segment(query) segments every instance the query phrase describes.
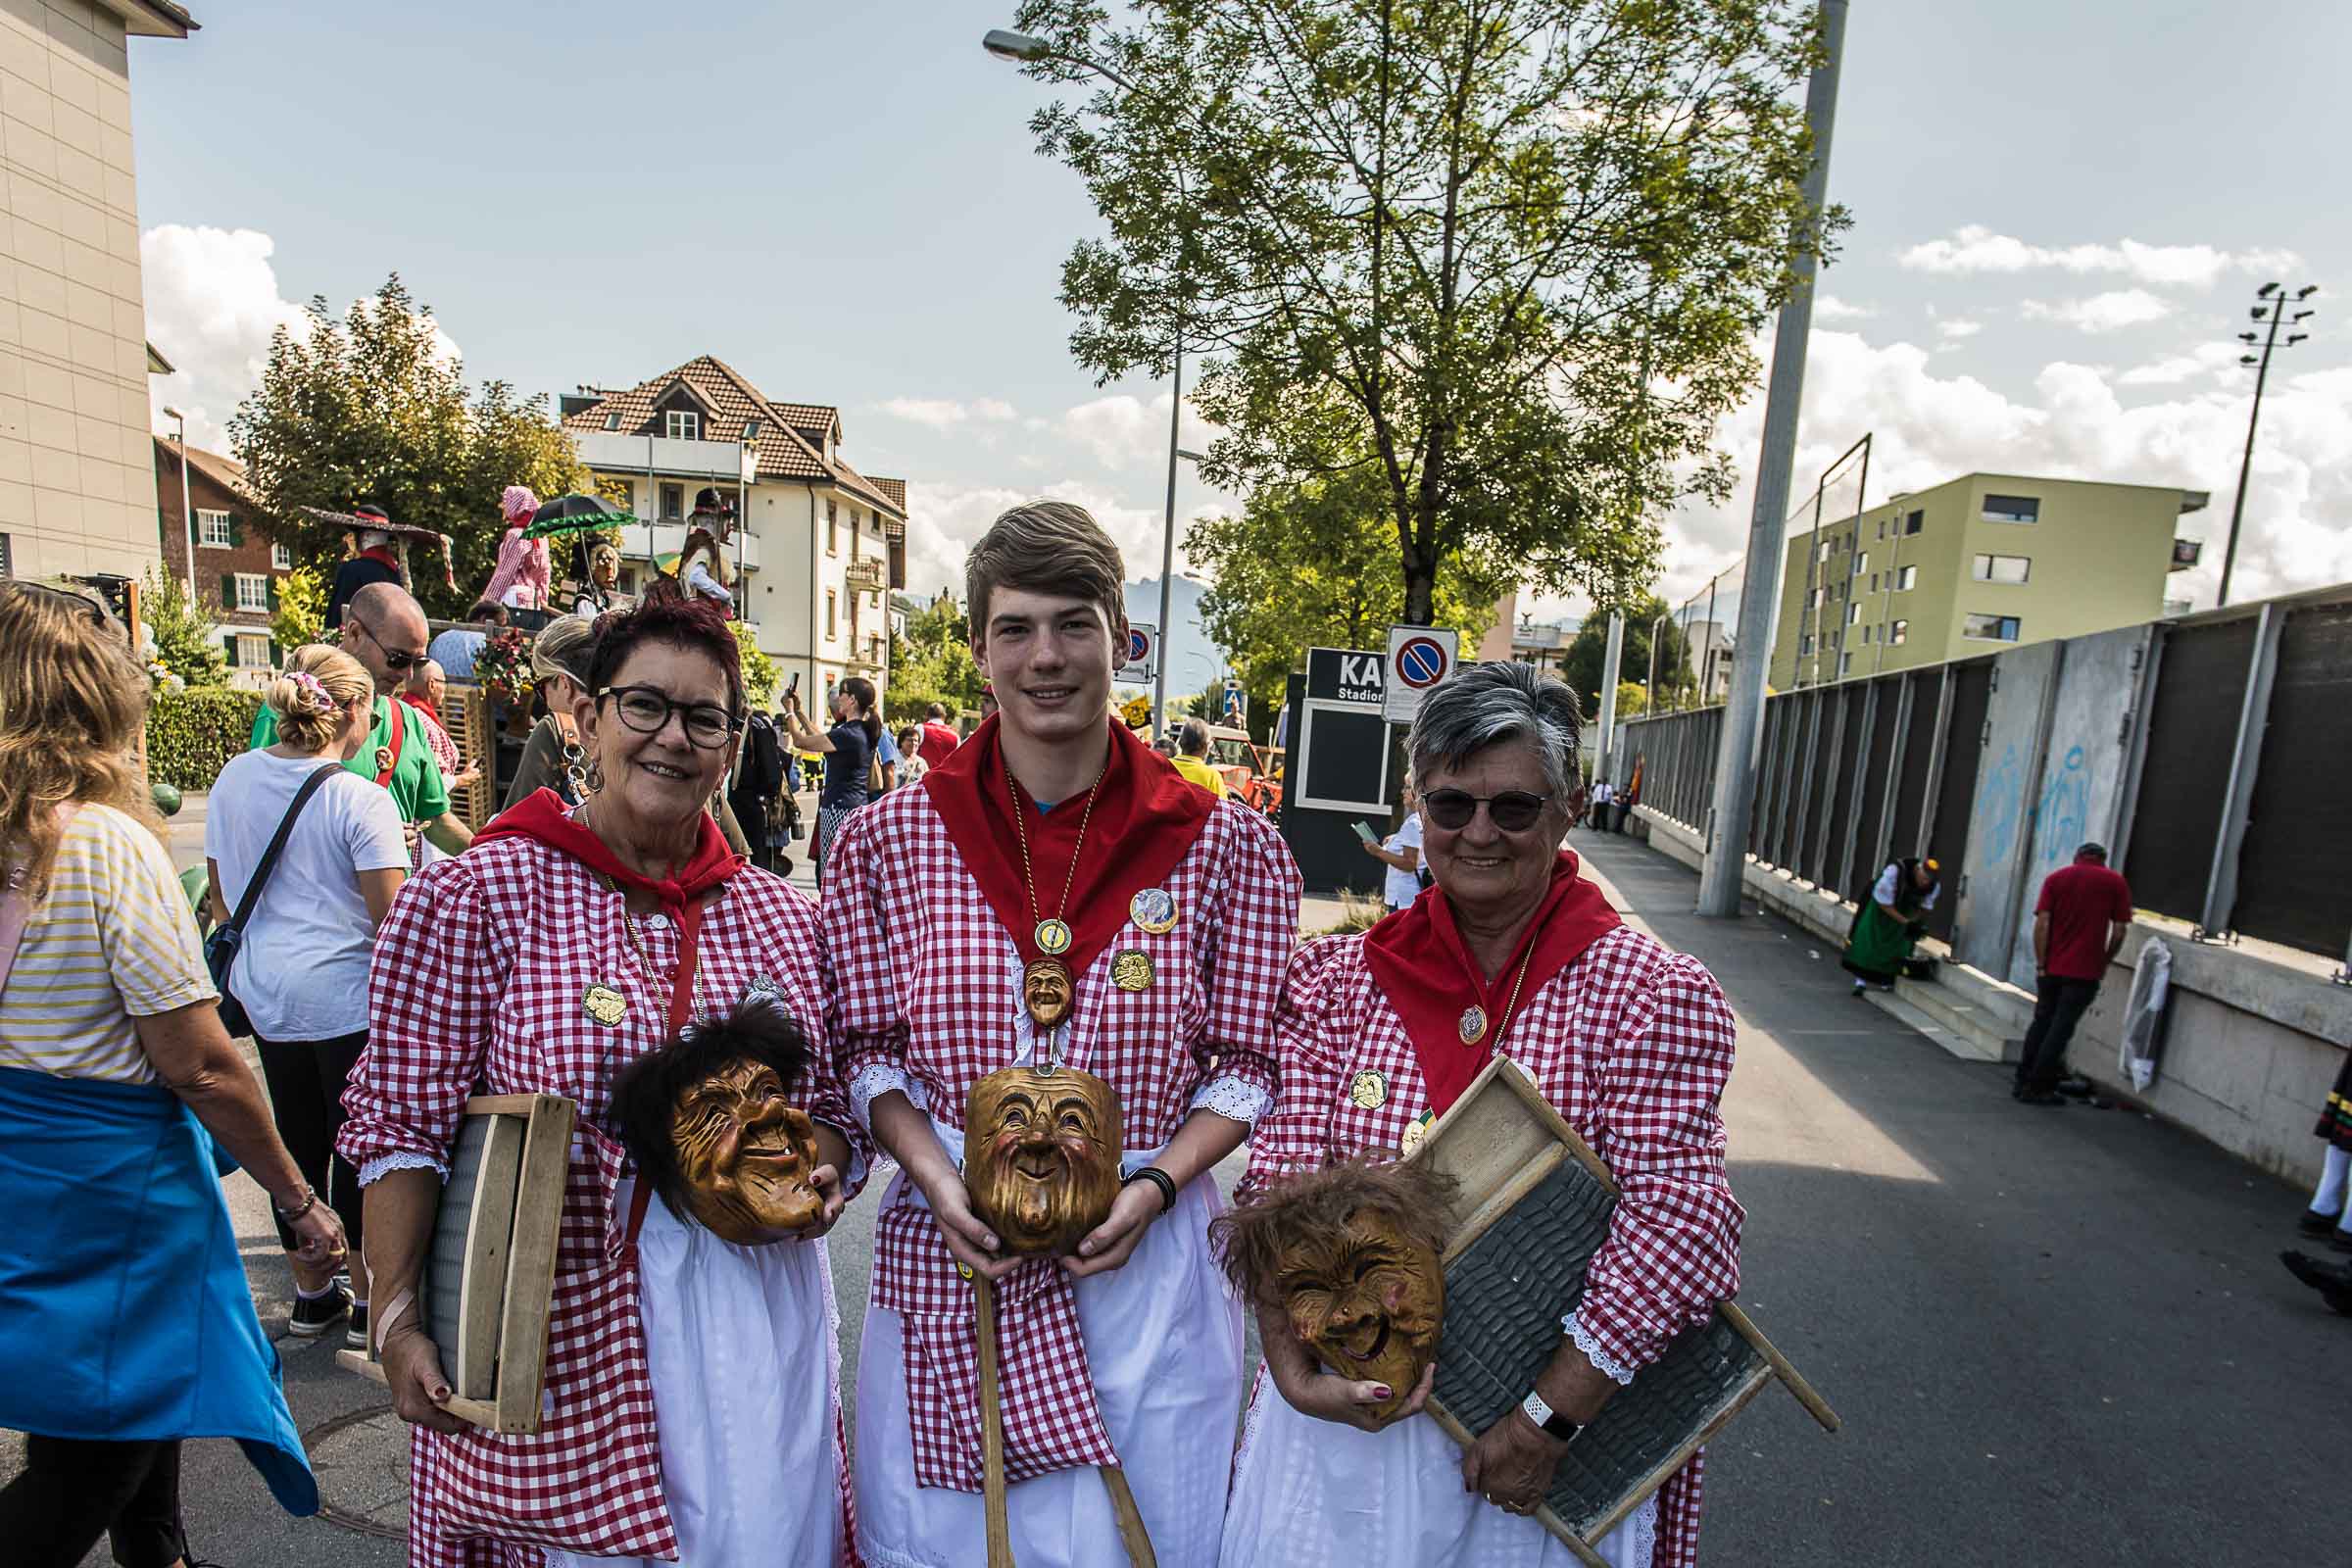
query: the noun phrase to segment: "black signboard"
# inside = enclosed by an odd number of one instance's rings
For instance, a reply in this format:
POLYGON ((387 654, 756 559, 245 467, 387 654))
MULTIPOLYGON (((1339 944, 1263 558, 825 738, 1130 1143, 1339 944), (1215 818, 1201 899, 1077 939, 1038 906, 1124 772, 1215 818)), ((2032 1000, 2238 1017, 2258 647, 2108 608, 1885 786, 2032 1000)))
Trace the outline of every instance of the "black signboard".
POLYGON ((1307 653, 1304 699, 1308 702, 1333 701, 1381 708, 1385 695, 1385 654, 1377 651, 1354 651, 1310 647, 1307 653))

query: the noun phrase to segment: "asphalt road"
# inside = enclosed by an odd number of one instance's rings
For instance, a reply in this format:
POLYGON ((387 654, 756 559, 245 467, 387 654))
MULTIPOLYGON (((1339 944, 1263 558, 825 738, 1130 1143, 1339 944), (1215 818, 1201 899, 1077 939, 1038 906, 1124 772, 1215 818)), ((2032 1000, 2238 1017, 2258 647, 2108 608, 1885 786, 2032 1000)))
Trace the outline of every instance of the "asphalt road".
MULTIPOLYGON (((1768 1389, 1710 1448, 1705 1552, 1711 1564, 2194 1565, 2203 1568, 2345 1561, 2329 1500, 2352 1442, 2352 1412, 2328 1396, 2328 1372, 2352 1332, 2277 1265, 2303 1197, 2176 1130, 2129 1111, 2034 1110, 2009 1101, 2005 1069, 1957 1060, 1846 993, 1835 954, 1774 919, 1696 920, 1694 875, 1636 843, 1579 832, 1572 842, 1633 918, 1714 969, 1741 1018, 1740 1057, 1726 1100, 1734 1186, 1746 1207, 1743 1304, 1843 1417, 1843 1431, 1825 1435, 1784 1392, 1768 1389)), ((405 1508, 405 1447, 374 1386, 335 1369, 330 1346, 282 1340, 290 1404, 313 1448, 331 1517, 287 1520, 231 1445, 191 1444, 183 1490, 197 1555, 235 1568, 401 1562, 396 1531, 405 1508)), ((289 1286, 258 1191, 240 1174, 227 1185, 264 1323, 282 1336, 289 1286)), ((858 1203, 830 1242, 844 1323, 845 1379, 854 1379, 874 1204, 858 1203)), ((21 1444, 0 1434, 0 1479, 19 1468, 21 1444)))

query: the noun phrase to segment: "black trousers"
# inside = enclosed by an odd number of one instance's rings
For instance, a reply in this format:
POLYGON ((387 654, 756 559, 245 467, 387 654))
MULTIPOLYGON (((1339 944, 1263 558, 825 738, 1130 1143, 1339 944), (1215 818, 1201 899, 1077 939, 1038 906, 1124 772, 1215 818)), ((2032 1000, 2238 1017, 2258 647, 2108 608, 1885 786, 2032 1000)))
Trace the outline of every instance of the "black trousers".
MULTIPOLYGON (((350 1072, 367 1045, 367 1033, 362 1032, 324 1041, 279 1042, 256 1038, 276 1129, 305 1178, 341 1218, 352 1253, 360 1253, 362 1200, 356 1170, 334 1153, 334 1142, 346 1118, 341 1100, 350 1072)), ((276 1220, 281 1246, 292 1251, 297 1244, 291 1230, 276 1220)))
POLYGON ((102 1535, 111 1535, 114 1559, 124 1568, 165 1568, 187 1553, 179 1513, 180 1444, 177 1440, 114 1443, 29 1435, 26 1441, 26 1468, 0 1492, 0 1536, 6 1560, 23 1568, 75 1568, 102 1535))
POLYGON ((2096 998, 2100 982, 2044 975, 2037 976, 2035 1008, 2026 1036, 2016 1073, 2016 1087, 2031 1094, 2052 1091, 2063 1075, 2067 1050, 2080 1019, 2096 998))

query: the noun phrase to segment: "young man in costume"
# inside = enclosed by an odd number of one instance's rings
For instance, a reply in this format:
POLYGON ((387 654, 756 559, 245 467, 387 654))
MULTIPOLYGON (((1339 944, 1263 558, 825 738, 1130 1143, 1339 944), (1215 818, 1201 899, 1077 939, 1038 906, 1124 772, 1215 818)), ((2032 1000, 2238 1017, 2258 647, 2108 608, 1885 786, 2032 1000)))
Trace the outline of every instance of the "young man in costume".
POLYGON ((850 818, 833 848, 824 902, 836 1050, 857 1109, 902 1167, 883 1201, 858 1380, 859 1549, 878 1568, 985 1561, 973 1273, 994 1280, 1011 1541, 1023 1568, 1115 1562, 1117 1534, 1103 1467, 1122 1469, 1162 1568, 1207 1568, 1217 1558, 1242 1364, 1242 1313, 1209 1255, 1206 1227, 1222 1205, 1208 1174, 1272 1100, 1271 1018, 1296 929, 1299 878, 1286 847, 1262 817, 1200 792, 1112 718, 1106 699, 1126 630, 1120 555, 1083 509, 1043 501, 1006 512, 971 553, 967 570, 973 652, 1002 708, 917 786, 886 795, 850 818), (1104 1219, 1065 1257, 1020 1257, 978 1216, 960 1172, 967 1096, 981 1077, 1011 1065, 1051 1063, 1099 1075, 1120 1101, 1123 1185, 1104 1219))

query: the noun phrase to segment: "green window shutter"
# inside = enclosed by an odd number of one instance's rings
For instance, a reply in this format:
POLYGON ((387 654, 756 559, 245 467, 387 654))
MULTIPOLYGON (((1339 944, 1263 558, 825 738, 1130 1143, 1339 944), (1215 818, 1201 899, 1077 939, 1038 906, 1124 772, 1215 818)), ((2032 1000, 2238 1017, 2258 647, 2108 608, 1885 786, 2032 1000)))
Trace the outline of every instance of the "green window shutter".
POLYGON ((243 530, 240 520, 232 514, 227 516, 229 543, 232 548, 240 547, 243 542, 243 530))
POLYGON ((221 579, 221 602, 224 608, 234 611, 236 605, 235 580, 233 573, 224 573, 221 579))
POLYGON ((269 657, 270 664, 274 667, 282 665, 282 656, 279 642, 272 637, 269 642, 269 657))
POLYGON ((273 576, 268 580, 266 604, 270 612, 274 614, 279 607, 278 580, 273 576))

